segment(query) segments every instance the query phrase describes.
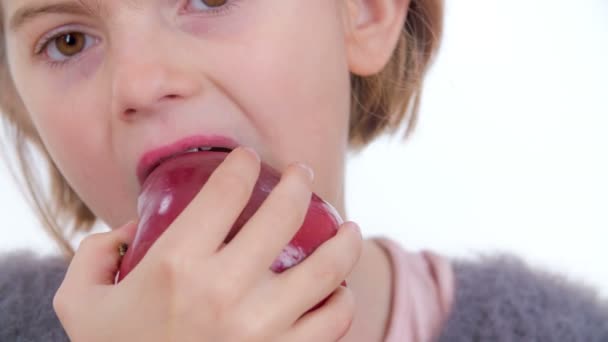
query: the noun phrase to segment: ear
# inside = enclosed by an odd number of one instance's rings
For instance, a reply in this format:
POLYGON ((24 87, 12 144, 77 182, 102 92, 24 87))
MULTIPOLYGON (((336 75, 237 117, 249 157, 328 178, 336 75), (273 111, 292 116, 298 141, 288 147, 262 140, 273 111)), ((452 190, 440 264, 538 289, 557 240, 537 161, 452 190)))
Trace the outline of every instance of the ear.
POLYGON ((406 15, 410 4, 410 0, 346 0, 346 8, 345 33, 348 63, 351 73, 361 76, 369 76, 380 72, 386 65, 390 59, 397 44, 398 40, 404 29, 406 15))

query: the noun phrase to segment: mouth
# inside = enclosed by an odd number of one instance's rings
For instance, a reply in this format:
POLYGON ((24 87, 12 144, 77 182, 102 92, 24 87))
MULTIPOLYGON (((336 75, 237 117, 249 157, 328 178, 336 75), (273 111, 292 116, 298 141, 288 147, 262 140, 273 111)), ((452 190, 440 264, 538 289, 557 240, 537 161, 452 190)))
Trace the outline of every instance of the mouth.
POLYGON ((218 152, 229 153, 240 145, 231 138, 220 136, 193 136, 178 141, 172 144, 168 145, 148 151, 140 158, 137 169, 137 177, 141 186, 152 172, 160 165, 167 160, 183 155, 191 153, 208 152, 218 152))

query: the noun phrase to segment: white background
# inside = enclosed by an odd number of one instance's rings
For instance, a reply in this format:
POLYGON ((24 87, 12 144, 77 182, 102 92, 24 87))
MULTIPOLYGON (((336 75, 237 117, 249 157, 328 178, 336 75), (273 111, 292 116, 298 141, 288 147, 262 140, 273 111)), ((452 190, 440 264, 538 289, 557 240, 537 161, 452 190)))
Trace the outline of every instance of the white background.
MULTIPOLYGON (((564 273, 577 280, 595 286, 608 296, 608 102, 608 2, 601 0, 574 1, 538 0, 452 0, 447 3, 446 33, 441 54, 428 78, 419 127, 411 140, 404 144, 395 139, 382 139, 349 161, 347 192, 349 218, 359 222, 367 236, 384 235, 397 239, 410 249, 431 248, 450 256, 470 256, 481 252, 506 251, 517 253, 533 264, 564 273)), ((28 247, 47 254, 53 250, 4 168, 0 166, 0 251, 28 247)))

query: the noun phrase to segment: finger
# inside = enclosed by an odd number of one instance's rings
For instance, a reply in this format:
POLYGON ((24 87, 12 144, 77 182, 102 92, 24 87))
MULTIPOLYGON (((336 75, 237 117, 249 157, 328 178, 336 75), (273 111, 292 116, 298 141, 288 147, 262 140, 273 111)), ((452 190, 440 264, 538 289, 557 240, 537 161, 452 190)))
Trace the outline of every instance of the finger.
POLYGON ((300 264, 287 270, 276 277, 272 291, 278 298, 289 298, 293 295, 294 289, 303 289, 298 294, 296 302, 291 302, 281 311, 288 317, 298 318, 319 303, 335 290, 348 276, 356 265, 361 254, 362 244, 362 239, 360 231, 354 222, 347 222, 341 226, 336 235, 324 243, 300 264))
POLYGON ((351 290, 344 287, 339 287, 331 296, 325 304, 319 308, 306 314, 296 321, 292 328, 285 337, 286 341, 306 342, 311 341, 327 342, 332 341, 338 341, 346 335, 350 329, 354 318, 355 308, 355 300, 351 290))
POLYGON ((117 228, 109 232, 92 234, 83 239, 78 248, 71 262, 65 277, 81 285, 87 284, 94 285, 109 285, 114 284, 114 281, 121 257, 120 249, 123 244, 129 244, 133 241, 137 227, 137 223, 133 221, 119 228, 117 228))
POLYGON ((229 263, 234 264, 234 269, 247 274, 240 274, 245 278, 267 272, 272 263, 279 255, 282 250, 290 241, 302 225, 311 200, 312 171, 300 164, 293 164, 288 167, 282 175, 281 180, 271 192, 257 211, 228 245, 224 247, 222 253, 229 263))
POLYGON ((260 168, 260 160, 256 152, 251 149, 240 147, 230 153, 211 175, 208 180, 197 195, 152 247, 157 247, 164 251, 171 250, 178 250, 185 255, 207 256, 216 252, 221 246, 230 229, 247 203, 258 177, 260 168))

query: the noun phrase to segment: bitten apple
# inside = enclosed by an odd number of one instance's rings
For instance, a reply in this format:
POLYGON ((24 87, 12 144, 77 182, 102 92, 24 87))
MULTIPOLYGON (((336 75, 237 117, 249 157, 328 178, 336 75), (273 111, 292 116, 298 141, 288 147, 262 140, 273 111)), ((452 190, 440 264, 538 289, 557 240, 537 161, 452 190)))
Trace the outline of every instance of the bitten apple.
MULTIPOLYGON (((145 180, 138 201, 139 224, 135 238, 122 259, 117 279, 118 283, 137 265, 154 242, 170 225, 197 194, 216 168, 227 156, 228 152, 201 151, 183 154, 165 161, 155 169, 145 180)), ((275 272, 279 273, 298 264, 324 242, 335 235, 342 221, 336 209, 313 193, 305 219, 299 230, 270 267, 275 272)), ((262 163, 259 177, 248 203, 235 222, 225 240, 227 244, 258 209, 262 203, 280 180, 280 174, 266 164, 262 163)))

